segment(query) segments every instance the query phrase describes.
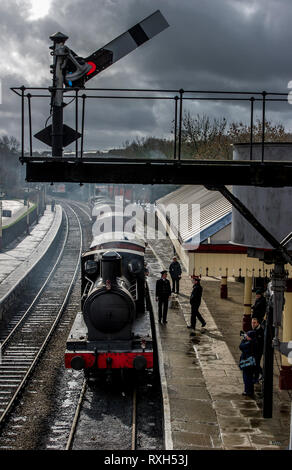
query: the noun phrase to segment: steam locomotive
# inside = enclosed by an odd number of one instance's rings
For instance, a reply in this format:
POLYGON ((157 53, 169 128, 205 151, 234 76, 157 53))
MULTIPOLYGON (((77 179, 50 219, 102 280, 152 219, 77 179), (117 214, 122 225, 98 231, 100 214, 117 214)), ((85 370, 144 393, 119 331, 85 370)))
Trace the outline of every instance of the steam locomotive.
POLYGON ((65 367, 77 370, 84 370, 86 376, 97 375, 103 371, 108 375, 117 372, 122 373, 126 370, 141 370, 153 368, 153 350, 150 313, 146 308, 146 289, 144 269, 145 241, 136 234, 125 231, 128 218, 123 216, 122 206, 118 207, 110 200, 100 197, 95 200, 92 214, 95 221, 103 224, 104 231, 94 237, 89 250, 82 254, 81 261, 81 310, 76 317, 66 343, 65 362, 65 367), (120 226, 122 220, 124 230, 118 231, 114 230, 115 224, 120 226))

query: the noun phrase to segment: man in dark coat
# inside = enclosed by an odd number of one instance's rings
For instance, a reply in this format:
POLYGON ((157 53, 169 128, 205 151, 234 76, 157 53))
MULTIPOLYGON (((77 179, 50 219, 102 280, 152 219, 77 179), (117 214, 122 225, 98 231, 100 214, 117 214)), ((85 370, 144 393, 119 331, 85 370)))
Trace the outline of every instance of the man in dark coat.
POLYGON ((167 271, 165 270, 161 272, 161 279, 157 280, 156 283, 156 301, 158 301, 158 311, 159 323, 161 323, 162 318, 165 325, 167 322, 168 302, 171 295, 171 288, 169 280, 167 278, 167 271))
POLYGON ((256 291, 256 300, 253 306, 251 307, 253 312, 252 314, 252 318, 254 318, 254 317, 258 319, 260 323, 262 322, 266 313, 266 308, 267 308, 265 296, 264 298, 263 293, 260 289, 256 291))
POLYGON ((251 321, 253 331, 254 331, 256 335, 257 347, 255 359, 256 359, 256 369, 254 373, 254 379, 255 383, 257 383, 259 378, 259 375, 262 374, 262 369, 260 364, 263 353, 264 345, 264 329, 257 318, 253 317, 251 321))
MULTIPOLYGON (((256 357, 257 351, 257 346, 256 335, 255 331, 252 330, 247 332, 244 338, 241 342, 239 347, 241 352, 240 360, 245 360, 251 357, 256 357)), ((244 391, 242 395, 251 397, 252 399, 254 396, 254 378, 255 366, 250 366, 242 368, 244 387, 244 391)))
MULTIPOLYGON (((189 328, 193 328, 195 331, 196 325, 196 319, 198 318, 200 321, 203 328, 206 324, 206 323, 204 319, 198 310, 201 303, 202 293, 203 289, 201 285, 200 284, 200 278, 195 276, 193 276, 193 287, 192 292, 190 297, 191 311, 191 325, 187 327, 189 328)), ((194 335, 196 333, 191 333, 190 335, 194 335)))
POLYGON ((176 290, 176 294, 179 294, 179 281, 181 278, 182 271, 181 268, 180 264, 177 260, 176 255, 175 257, 174 255, 173 260, 169 267, 169 271, 172 279, 172 292, 175 292, 176 290))

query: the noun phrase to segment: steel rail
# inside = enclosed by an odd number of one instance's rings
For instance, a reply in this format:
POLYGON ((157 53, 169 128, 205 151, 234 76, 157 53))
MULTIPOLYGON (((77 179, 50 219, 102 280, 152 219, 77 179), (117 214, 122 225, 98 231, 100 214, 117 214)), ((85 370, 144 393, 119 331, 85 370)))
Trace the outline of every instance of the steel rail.
POLYGON ((58 324, 61 318, 70 295, 77 275, 80 264, 80 260, 82 251, 83 238, 82 233, 82 229, 79 218, 74 210, 69 206, 76 218, 79 226, 80 234, 80 244, 78 260, 69 286, 64 299, 56 317, 47 335, 34 359, 31 364, 17 388, 9 402, 4 411, 0 417, 0 427, 3 426, 5 420, 8 416, 12 409, 14 405, 16 400, 24 389, 27 382, 39 361, 48 344, 50 339, 58 324))
POLYGON ((87 381, 88 380, 84 379, 83 383, 78 402, 73 421, 68 439, 65 450, 69 450, 71 449, 74 437, 76 431, 79 418, 82 404, 86 392, 87 386, 87 381))
POLYGON ((132 435, 131 446, 131 450, 136 450, 136 438, 137 416, 137 393, 136 386, 133 391, 133 395, 132 422, 132 435))

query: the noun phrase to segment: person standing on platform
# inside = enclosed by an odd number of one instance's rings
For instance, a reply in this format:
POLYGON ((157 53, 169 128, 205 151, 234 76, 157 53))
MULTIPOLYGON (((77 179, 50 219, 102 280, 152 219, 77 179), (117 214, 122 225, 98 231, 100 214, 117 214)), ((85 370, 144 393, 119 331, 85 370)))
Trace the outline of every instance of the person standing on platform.
POLYGON ((256 384, 259 380, 259 376, 262 375, 262 369, 260 364, 263 353, 264 345, 264 329, 257 318, 253 317, 251 321, 253 331, 256 333, 257 346, 256 357, 255 355, 256 363, 256 369, 254 373, 254 381, 256 384))
MULTIPOLYGON (((203 328, 206 324, 206 322, 200 313, 198 309, 199 309, 201 302, 203 288, 200 284, 200 278, 194 275, 192 279, 193 283, 193 287, 192 292, 190 297, 191 311, 191 325, 187 327, 189 328, 193 328, 195 331, 196 325, 196 319, 198 318, 201 323, 203 328)), ((195 333, 193 332, 189 334, 194 337, 195 333)))
POLYGON ((156 301, 158 301, 158 316, 159 322, 160 324, 162 319, 165 325, 167 322, 168 304, 169 298, 171 295, 171 288, 169 280, 167 278, 167 272, 168 271, 164 270, 162 271, 161 272, 161 279, 157 280, 156 283, 156 301))
POLYGON ((177 260, 176 255, 175 257, 174 255, 173 260, 169 267, 169 271, 172 279, 172 291, 173 293, 176 292, 176 294, 179 294, 179 280, 180 282, 182 272, 180 264, 177 260))
POLYGON ((258 319, 260 324, 262 322, 266 313, 267 306, 266 304, 266 300, 263 294, 262 290, 258 289, 256 292, 256 300, 254 304, 251 308, 253 312, 252 314, 252 318, 254 318, 254 317, 258 319))
POLYGON ((150 271, 149 266, 145 260, 144 262, 144 276, 149 276, 150 271))
POLYGON ((254 330, 250 330, 252 331, 248 331, 242 340, 239 347, 241 351, 240 362, 239 366, 243 373, 244 391, 241 395, 248 396, 254 399, 254 375, 256 368, 256 361, 257 347, 256 334, 254 330))

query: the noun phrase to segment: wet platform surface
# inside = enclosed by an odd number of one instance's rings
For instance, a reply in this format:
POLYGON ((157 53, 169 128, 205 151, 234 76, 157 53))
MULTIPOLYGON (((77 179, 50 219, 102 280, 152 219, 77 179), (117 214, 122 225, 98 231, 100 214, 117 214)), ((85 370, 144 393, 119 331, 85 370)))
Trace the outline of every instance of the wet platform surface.
POLYGON ((243 284, 229 280, 228 285, 228 299, 220 299, 220 280, 212 278, 202 277, 203 299, 200 311, 207 323, 203 329, 197 321, 196 337, 190 337, 190 330, 186 328, 190 321, 190 307, 189 300, 192 284, 188 275, 184 272, 180 284, 179 307, 168 309, 168 324, 160 325, 157 320, 157 309, 154 294, 155 281, 160 277, 161 268, 167 270, 174 254, 169 240, 152 240, 150 244, 161 262, 150 266, 150 287, 155 308, 156 326, 161 343, 161 359, 164 368, 167 394, 166 404, 168 417, 166 425, 169 436, 166 446, 180 450, 237 450, 283 450, 288 448, 290 425, 290 407, 292 392, 280 391, 278 387, 278 381, 280 358, 279 353, 275 351, 274 400, 273 418, 265 420, 262 416, 262 397, 260 384, 255 386, 256 400, 242 396, 243 388, 242 374, 238 366, 240 353, 239 349, 240 339, 239 333, 242 328, 243 302, 243 284))

